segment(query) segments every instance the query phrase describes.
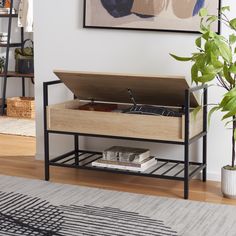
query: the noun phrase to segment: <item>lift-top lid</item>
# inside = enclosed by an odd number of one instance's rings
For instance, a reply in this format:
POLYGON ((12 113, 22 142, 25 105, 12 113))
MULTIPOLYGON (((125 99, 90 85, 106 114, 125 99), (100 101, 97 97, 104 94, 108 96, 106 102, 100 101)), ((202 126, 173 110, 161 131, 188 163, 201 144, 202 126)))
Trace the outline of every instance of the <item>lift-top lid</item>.
MULTIPOLYGON (((102 73, 86 72, 82 72, 62 71, 56 70, 54 72, 63 83, 74 93, 76 97, 82 100, 88 100, 103 101, 119 103, 132 103, 127 89, 131 89, 132 92, 135 99, 138 104, 144 104, 168 106, 180 106, 184 105, 185 94, 185 90, 190 87, 184 77, 178 76, 155 76, 143 75, 121 74, 102 73)), ((194 107, 198 106, 198 102, 195 96, 191 93, 191 106, 194 107)))

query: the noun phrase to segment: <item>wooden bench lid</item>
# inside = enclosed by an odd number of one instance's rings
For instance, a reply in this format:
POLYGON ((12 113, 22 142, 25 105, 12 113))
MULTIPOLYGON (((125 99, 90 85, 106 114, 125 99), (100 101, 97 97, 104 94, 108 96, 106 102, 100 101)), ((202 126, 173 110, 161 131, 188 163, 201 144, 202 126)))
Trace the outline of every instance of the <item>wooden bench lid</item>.
MULTIPOLYGON (((185 94, 185 90, 190 87, 184 77, 178 76, 151 76, 143 75, 121 74, 99 73, 83 72, 63 71, 55 70, 54 72, 63 83, 74 93, 76 97, 82 100, 89 100, 93 99, 96 101, 103 101, 119 103, 132 103, 127 89, 131 89, 135 99, 138 104, 144 104, 168 106, 180 106, 184 105, 185 94)), ((198 102, 195 96, 191 93, 191 107, 195 107, 198 106, 198 102)))

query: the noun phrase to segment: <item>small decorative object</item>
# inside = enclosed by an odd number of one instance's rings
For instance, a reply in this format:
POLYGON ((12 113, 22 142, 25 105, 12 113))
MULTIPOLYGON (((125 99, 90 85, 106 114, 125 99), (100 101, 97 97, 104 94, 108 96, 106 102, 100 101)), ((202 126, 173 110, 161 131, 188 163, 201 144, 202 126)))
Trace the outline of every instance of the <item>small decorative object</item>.
POLYGON ((5 1, 4 6, 6 8, 10 8, 11 7, 11 3, 10 0, 5 0, 4 3, 5 1))
POLYGON ((222 185, 222 192, 225 197, 236 198, 236 171, 235 158, 236 122, 236 53, 235 49, 236 41, 236 18, 231 19, 227 16, 227 12, 230 11, 230 7, 221 7, 221 19, 232 31, 228 39, 221 35, 216 34, 212 28, 213 25, 220 20, 218 15, 212 15, 208 13, 207 9, 203 8, 200 12, 201 21, 200 26, 202 35, 195 40, 197 52, 192 54, 192 57, 180 57, 172 55, 175 59, 182 61, 193 61, 192 71, 192 81, 201 84, 207 84, 219 86, 226 91, 221 100, 217 102, 209 112, 209 119, 213 113, 217 111, 223 112, 222 119, 227 122, 226 126, 232 125, 232 161, 231 165, 225 166, 222 169, 222 177, 221 181, 222 185))
MULTIPOLYGON (((218 15, 218 9, 220 8, 221 0, 171 0, 121 0, 85 0, 84 3, 85 7, 84 18, 84 28, 99 28, 134 29, 169 31, 173 31, 192 32, 199 33, 200 29, 199 26, 200 18, 198 15, 199 10, 205 6, 212 15, 218 15)), ((213 32, 219 32, 219 26, 218 22, 213 22, 212 26, 213 32)))
POLYGON ((0 6, 2 9, 5 5, 5 0, 0 0, 0 6))
POLYGON ((15 71, 24 74, 29 74, 34 73, 34 52, 33 47, 33 41, 29 39, 28 39, 24 41, 23 46, 22 48, 16 48, 15 51, 15 58, 16 62, 15 71), (32 46, 28 47, 25 47, 25 46, 27 42, 31 42, 32 46))
POLYGON ((0 35, 0 44, 6 44, 8 39, 8 33, 1 32, 0 35))
MULTIPOLYGON (((10 14, 11 10, 10 8, 0 7, 0 12, 1 16, 3 14, 10 14)), ((12 10, 12 14, 16 14, 16 11, 13 7, 12 10)))
POLYGON ((5 57, 1 57, 0 60, 0 72, 1 74, 4 70, 5 64, 5 59, 6 61, 5 57))
POLYGON ((30 97, 13 97, 7 99, 7 116, 11 117, 24 118, 32 119, 35 118, 35 103, 34 98, 30 97))
POLYGON ((138 148, 127 147, 119 146, 113 146, 103 151, 103 159, 111 161, 111 160, 127 162, 140 162, 147 158, 148 157, 150 157, 150 152, 148 149, 138 148))

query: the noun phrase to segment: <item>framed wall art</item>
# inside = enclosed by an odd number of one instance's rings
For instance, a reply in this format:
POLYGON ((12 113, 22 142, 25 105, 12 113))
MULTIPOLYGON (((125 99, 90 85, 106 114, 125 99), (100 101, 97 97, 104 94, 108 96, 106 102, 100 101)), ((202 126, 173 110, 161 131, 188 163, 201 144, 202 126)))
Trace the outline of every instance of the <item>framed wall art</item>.
MULTIPOLYGON (((144 30, 156 30, 161 31, 184 32, 199 33, 199 24, 200 18, 198 15, 199 11, 202 7, 206 7, 210 14, 218 15, 221 4, 221 0, 84 0, 84 28, 91 28, 125 29, 144 30)), ((220 22, 216 22, 213 26, 215 31, 219 33, 220 29, 220 22)))

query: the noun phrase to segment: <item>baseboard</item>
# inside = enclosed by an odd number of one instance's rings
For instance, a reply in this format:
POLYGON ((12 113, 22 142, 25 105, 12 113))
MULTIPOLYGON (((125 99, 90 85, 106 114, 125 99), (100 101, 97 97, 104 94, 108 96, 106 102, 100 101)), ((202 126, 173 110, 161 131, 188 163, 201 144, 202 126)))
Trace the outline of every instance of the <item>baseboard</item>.
MULTIPOLYGON (((42 160, 40 161, 44 160, 44 154, 36 154, 35 157, 36 160, 42 160)), ((56 156, 57 155, 50 155, 50 159, 56 156)))
POLYGON ((41 154, 36 153, 35 158, 37 160, 44 160, 44 156, 45 155, 41 154))
POLYGON ((219 172, 208 172, 207 175, 207 180, 216 181, 221 181, 221 173, 219 172))

